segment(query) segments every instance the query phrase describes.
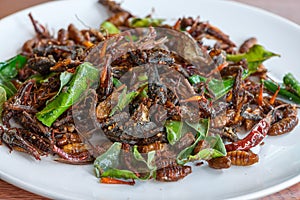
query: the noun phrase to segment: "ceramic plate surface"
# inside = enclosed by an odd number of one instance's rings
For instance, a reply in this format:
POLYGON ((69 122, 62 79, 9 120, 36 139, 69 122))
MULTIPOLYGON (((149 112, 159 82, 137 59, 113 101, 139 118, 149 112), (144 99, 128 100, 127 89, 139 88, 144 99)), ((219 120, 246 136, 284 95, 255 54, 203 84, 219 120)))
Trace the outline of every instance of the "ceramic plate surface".
MULTIPOLYGON (((134 186, 107 185, 99 184, 98 180, 93 173, 92 166, 74 166, 57 163, 48 158, 43 158, 42 161, 37 161, 26 155, 14 151, 10 153, 6 147, 0 146, 0 178, 22 188, 41 195, 57 199, 103 199, 107 200, 124 199, 200 199, 245 199, 256 198, 270 194, 295 184, 300 181, 300 125, 292 132, 282 136, 267 138, 259 153, 260 159, 259 163, 249 167, 233 167, 221 171, 208 168, 207 166, 193 167, 193 173, 180 181, 172 183, 162 183, 153 181, 145 182, 139 182, 134 186)), ((149 0, 141 2, 140 0, 125 0, 124 7, 140 16, 144 16, 151 12, 151 8, 155 8, 155 16, 172 20, 184 16, 198 16, 223 30, 238 44, 252 36, 258 37, 259 43, 268 49, 280 54, 281 58, 274 58, 265 63, 273 78, 280 80, 286 72, 291 72, 300 77, 299 55, 300 49, 300 27, 290 21, 258 9, 229 1, 205 0, 149 0)), ((107 16, 105 9, 94 0, 75 0, 71 1, 55 1, 27 9, 0 20, 0 60, 4 60, 14 56, 20 49, 24 41, 34 36, 34 31, 27 15, 30 11, 41 23, 46 24, 53 32, 62 27, 66 28, 69 23, 73 23, 79 28, 85 28, 78 18, 90 27, 97 27, 107 16)))

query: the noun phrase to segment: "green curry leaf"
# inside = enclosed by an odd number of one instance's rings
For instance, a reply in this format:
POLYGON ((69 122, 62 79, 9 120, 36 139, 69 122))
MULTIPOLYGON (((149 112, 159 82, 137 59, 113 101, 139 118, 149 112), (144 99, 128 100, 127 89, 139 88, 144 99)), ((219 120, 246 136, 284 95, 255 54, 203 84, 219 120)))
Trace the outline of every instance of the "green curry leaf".
POLYGON ((0 86, 0 119, 2 119, 2 115, 3 107, 4 102, 7 100, 6 92, 4 88, 0 86))
POLYGON ((195 155, 190 155, 188 158, 189 161, 198 160, 210 160, 212 158, 221 157, 226 155, 225 153, 225 155, 221 152, 215 149, 211 148, 207 148, 205 149, 204 149, 200 151, 195 155))
POLYGON ((18 55, 4 62, 0 62, 0 73, 4 78, 11 79, 17 76, 18 72, 18 70, 24 67, 27 61, 27 58, 21 55, 18 55))
POLYGON ((94 169, 97 177, 103 176, 103 173, 110 169, 116 168, 119 164, 119 157, 121 149, 122 144, 117 142, 115 142, 107 151, 98 157, 96 159, 94 162, 94 169))
POLYGON ((126 170, 117 169, 113 168, 115 169, 109 169, 102 173, 101 176, 102 177, 106 177, 127 179, 139 179, 132 171, 126 170))
POLYGON ((238 62, 244 59, 246 59, 248 63, 253 62, 262 62, 270 58, 275 56, 279 56, 278 54, 271 52, 265 49, 263 46, 257 44, 252 47, 252 49, 251 47, 247 53, 237 54, 227 54, 226 59, 229 61, 238 62))
POLYGON ((21 55, 18 55, 4 62, 0 62, 0 87, 1 87, 5 90, 7 98, 9 98, 14 95, 17 91, 16 87, 14 85, 11 81, 11 79, 15 78, 17 76, 18 72, 18 70, 24 67, 27 61, 27 58, 21 55))
POLYGON ((108 21, 104 21, 101 25, 100 27, 106 31, 110 34, 116 34, 120 33, 120 30, 112 23, 108 21))
POLYGON ((123 85, 121 81, 118 79, 114 77, 113 78, 113 83, 114 87, 118 88, 123 85))
MULTIPOLYGON (((249 52, 241 54, 227 54, 227 61, 239 62, 240 61, 244 59, 247 61, 248 65, 248 69, 243 72, 242 78, 244 79, 246 78, 257 71, 259 66, 266 60, 270 58, 275 56, 279 56, 279 55, 269 51, 264 48, 263 46, 259 45, 254 45, 249 51, 249 52)), ((228 78, 223 80, 215 79, 211 79, 208 83, 208 87, 211 92, 213 92, 215 99, 218 99, 226 94, 232 89, 234 82, 234 78, 228 78)), ((194 75, 190 77, 189 76, 189 81, 191 84, 195 84, 203 82, 203 83, 207 82, 207 78, 199 75, 194 75)))
POLYGON ((167 122, 166 120, 165 127, 166 129, 168 142, 172 145, 174 145, 181 137, 183 133, 182 132, 183 122, 181 121, 168 120, 167 122))
POLYGON ((145 175, 142 177, 140 177, 140 179, 145 180, 149 179, 151 177, 155 174, 156 169, 155 160, 155 156, 156 152, 155 151, 151 151, 147 153, 147 162, 145 159, 142 155, 138 150, 136 144, 133 149, 133 155, 137 162, 138 161, 144 163, 147 167, 147 169, 143 169, 145 175))
POLYGON ((244 59, 247 61, 248 65, 248 73, 251 74, 257 71, 258 68, 261 63, 270 58, 275 56, 279 56, 278 54, 271 52, 265 49, 263 46, 256 44, 252 48, 251 47, 247 53, 239 54, 227 54, 226 59, 229 61, 238 62, 244 59))
POLYGON ((158 19, 146 17, 147 18, 132 18, 130 22, 130 26, 135 28, 140 27, 147 27, 152 26, 154 27, 159 26, 166 20, 162 19, 158 19))
POLYGON ((121 111, 133 100, 138 96, 140 92, 136 91, 134 91, 127 93, 127 86, 124 87, 126 88, 124 88, 119 96, 117 105, 111 110, 110 116, 115 115, 113 114, 117 111, 121 111))
POLYGON ((209 142, 211 148, 212 148, 222 153, 224 157, 226 155, 226 151, 225 146, 220 136, 218 135, 215 136, 210 136, 206 137, 206 141, 209 142))
POLYGON ((189 126, 195 130, 197 131, 198 135, 198 137, 202 137, 202 138, 206 137, 206 136, 208 132, 208 124, 209 120, 207 119, 202 119, 197 123, 186 122, 188 126, 189 126))
POLYGON ((208 160, 212 158, 223 157, 221 156, 226 156, 226 151, 225 146, 220 136, 218 135, 214 136, 209 136, 205 139, 209 144, 209 148, 203 149, 200 151, 195 155, 190 155, 188 158, 189 161, 196 160, 208 160))
MULTIPOLYGON (((220 80, 218 79, 211 79, 208 83, 208 87, 210 91, 214 94, 216 100, 228 93, 232 88, 234 83, 234 79, 229 78, 229 79, 220 80)), ((207 78, 199 75, 194 75, 188 78, 190 83, 193 84, 202 83, 200 82, 205 83, 207 82, 207 78)))
POLYGON ((81 96, 88 88, 90 86, 97 82, 99 75, 99 71, 89 63, 84 63, 77 67, 76 72, 69 83, 67 91, 62 91, 54 100, 47 104, 47 106, 41 111, 36 114, 37 119, 41 121, 46 126, 50 127, 55 120, 69 108, 78 101, 81 96))
POLYGON ((199 121, 200 122, 198 123, 202 125, 192 125, 192 127, 190 123, 190 126, 193 128, 198 132, 198 136, 196 140, 191 146, 187 147, 180 152, 177 156, 177 160, 176 158, 178 164, 182 165, 188 162, 189 162, 189 158, 199 141, 205 139, 206 134, 207 135, 209 127, 209 119, 203 119, 199 121))
POLYGON ((60 75, 60 87, 58 91, 55 96, 51 98, 51 99, 47 101, 47 105, 48 103, 49 102, 50 102, 58 96, 63 88, 65 86, 69 83, 73 75, 74 74, 66 71, 64 73, 63 71, 60 75))
POLYGON ((147 162, 145 159, 138 150, 137 147, 137 145, 135 145, 133 149, 133 153, 134 157, 137 161, 140 161, 146 164, 149 169, 152 170, 156 168, 155 164, 154 160, 155 162, 155 151, 151 151, 147 153, 147 162))
POLYGON ((137 146, 134 146, 132 151, 131 152, 133 156, 134 160, 132 160, 133 164, 133 166, 137 167, 137 171, 138 170, 140 169, 136 166, 143 164, 146 168, 142 171, 144 175, 142 177, 138 177, 135 173, 129 170, 119 169, 120 155, 121 148, 122 144, 117 142, 115 142, 105 153, 96 158, 95 162, 94 163, 94 169, 97 177, 109 177, 113 178, 132 179, 146 180, 154 176, 155 174, 156 169, 155 162, 155 151, 151 151, 147 153, 147 162, 145 159, 139 151, 138 152, 137 146))
POLYGON ((4 89, 5 89, 7 97, 8 98, 12 97, 17 91, 17 90, 13 83, 8 79, 4 77, 0 74, 0 86, 4 89))

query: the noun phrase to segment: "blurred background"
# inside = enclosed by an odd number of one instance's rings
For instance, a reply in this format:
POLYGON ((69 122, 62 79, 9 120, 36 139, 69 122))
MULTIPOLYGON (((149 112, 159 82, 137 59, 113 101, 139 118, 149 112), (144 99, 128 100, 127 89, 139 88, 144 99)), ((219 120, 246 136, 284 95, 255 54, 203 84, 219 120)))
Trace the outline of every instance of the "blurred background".
MULTIPOLYGON (((272 12, 288 19, 300 25, 300 0, 231 0, 234 1, 239 2, 258 7, 272 12)), ((48 2, 52 0, 0 0, 0 18, 2 18, 12 13, 37 4, 39 3, 48 2)))

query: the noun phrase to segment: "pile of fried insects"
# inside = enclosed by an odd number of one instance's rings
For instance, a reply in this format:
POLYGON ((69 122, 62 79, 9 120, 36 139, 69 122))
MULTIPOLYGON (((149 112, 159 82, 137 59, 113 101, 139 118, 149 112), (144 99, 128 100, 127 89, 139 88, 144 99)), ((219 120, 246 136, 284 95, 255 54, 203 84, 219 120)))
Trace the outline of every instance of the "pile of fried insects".
POLYGON ((232 165, 243 166, 253 165, 259 161, 258 155, 253 152, 252 148, 262 144, 266 136, 278 136, 292 131, 298 123, 297 112, 300 102, 300 84, 291 73, 284 75, 282 84, 274 81, 267 76, 267 70, 263 65, 263 61, 278 55, 267 50, 257 43, 257 38, 247 39, 239 48, 226 34, 208 22, 203 22, 198 18, 186 17, 178 19, 175 24, 165 24, 163 20, 148 16, 141 18, 135 16, 113 1, 99 0, 99 3, 106 7, 112 16, 101 24, 101 28, 79 30, 72 23, 65 29, 60 29, 55 37, 49 31, 29 14, 36 36, 24 43, 20 54, 0 64, 0 83, 2 123, 0 127, 0 144, 6 145, 9 149, 27 153, 39 161, 42 156, 51 155, 56 161, 68 164, 93 164, 96 174, 102 183, 132 185, 138 180, 176 181, 183 178, 192 172, 191 163, 196 165, 207 164, 210 168, 221 169, 228 168, 232 165), (198 46, 209 55, 216 67, 210 71, 197 71, 195 66, 173 52, 158 48, 129 51, 99 71, 92 63, 85 62, 86 56, 100 43, 109 39, 121 37, 121 32, 138 27, 160 27, 186 33, 190 35, 198 46), (77 101, 84 92, 93 84, 97 84, 95 88, 89 90, 93 97, 86 102, 94 106, 93 114, 107 139, 93 148, 85 140, 92 133, 85 133, 85 137, 81 137, 75 125, 72 110, 78 106, 77 101), (136 67, 150 62, 154 64, 163 64, 168 67, 161 69, 153 67, 143 74, 132 74, 140 80, 137 86, 129 89, 122 81, 121 77, 136 67), (170 83, 175 89, 171 90, 165 85, 167 77, 175 81, 178 74, 184 78, 179 82, 170 83), (203 41, 208 39, 213 40, 214 45, 207 45, 203 41), (220 73, 221 79, 214 78, 213 73, 220 73), (178 73, 169 74, 170 68, 178 73), (163 122, 161 126, 156 125, 163 122))

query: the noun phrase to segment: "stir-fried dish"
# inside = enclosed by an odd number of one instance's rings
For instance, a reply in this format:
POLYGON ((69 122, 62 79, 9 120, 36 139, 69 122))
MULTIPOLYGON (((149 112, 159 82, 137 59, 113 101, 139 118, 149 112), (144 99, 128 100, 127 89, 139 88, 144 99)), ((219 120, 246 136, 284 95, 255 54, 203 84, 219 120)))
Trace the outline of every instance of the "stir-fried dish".
POLYGON ((298 122, 297 112, 300 102, 300 82, 290 73, 284 75, 282 83, 278 83, 269 78, 267 68, 263 66, 264 61, 278 55, 258 44, 256 38, 249 38, 239 47, 222 31, 208 22, 201 21, 199 17, 181 17, 173 24, 166 24, 164 20, 148 16, 140 18, 125 10, 112 0, 98 0, 112 15, 97 28, 77 29, 73 24, 59 30, 56 35, 51 35, 49 31, 29 14, 36 36, 24 43, 21 53, 7 61, 0 63, 0 104, 2 124, 0 128, 0 144, 6 145, 9 149, 26 153, 38 160, 47 155, 52 156, 54 160, 66 164, 94 164, 95 173, 102 183, 134 185, 134 180, 178 181, 192 172, 192 166, 207 165, 218 170, 228 168, 232 165, 249 166, 259 162, 259 155, 253 150, 264 144, 264 138, 289 133, 295 128, 298 122))

